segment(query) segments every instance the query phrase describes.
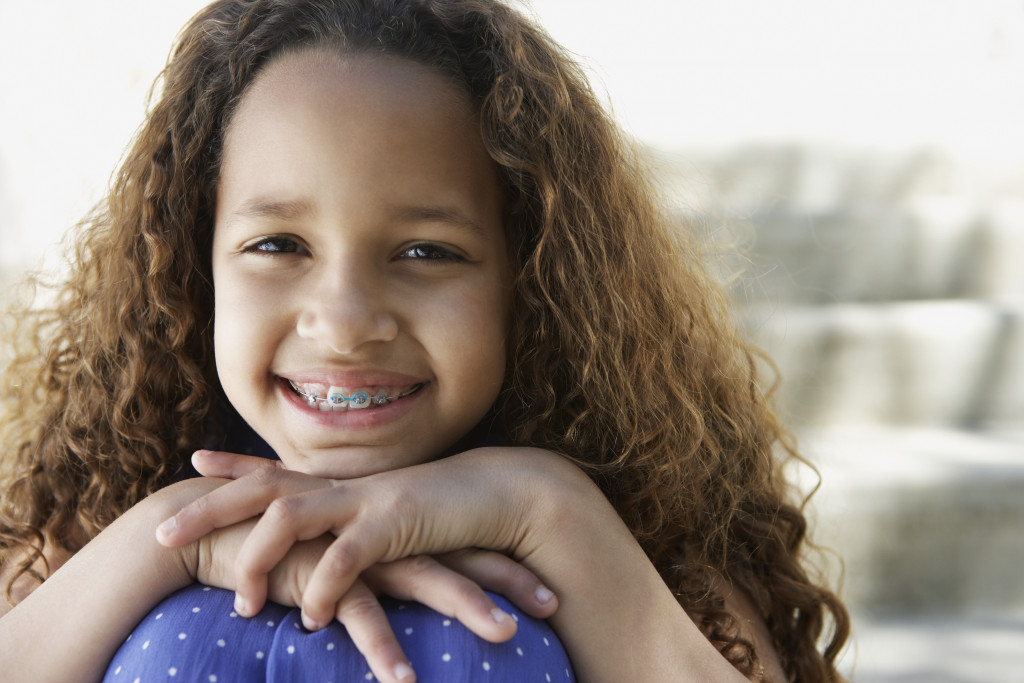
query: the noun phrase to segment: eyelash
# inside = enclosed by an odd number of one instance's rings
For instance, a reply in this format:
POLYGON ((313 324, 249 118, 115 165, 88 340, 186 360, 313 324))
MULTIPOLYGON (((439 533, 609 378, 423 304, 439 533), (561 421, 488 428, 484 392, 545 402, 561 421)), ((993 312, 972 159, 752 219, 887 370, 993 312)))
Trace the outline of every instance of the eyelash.
POLYGON ((251 253, 272 256, 299 252, 302 248, 300 244, 293 239, 283 236, 268 236, 257 241, 243 248, 243 253, 251 253))
MULTIPOLYGON (((460 263, 465 262, 465 258, 442 246, 431 243, 420 243, 409 246, 399 253, 399 258, 406 258, 412 260, 431 262, 443 262, 460 263)), ((302 252, 303 248, 296 240, 285 236, 269 236, 260 239, 242 249, 243 253, 250 253, 268 256, 275 256, 302 252)))
POLYGON ((421 243, 412 245, 402 251, 399 255, 400 257, 431 262, 443 261, 457 263, 465 262, 465 258, 440 245, 429 243, 421 243), (409 256, 414 252, 418 254, 415 256, 409 256))

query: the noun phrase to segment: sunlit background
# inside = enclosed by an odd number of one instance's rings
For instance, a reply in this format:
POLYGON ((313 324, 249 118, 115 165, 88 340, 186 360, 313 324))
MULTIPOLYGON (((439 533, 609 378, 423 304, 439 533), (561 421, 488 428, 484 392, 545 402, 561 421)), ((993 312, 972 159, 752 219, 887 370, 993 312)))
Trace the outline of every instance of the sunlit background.
MULTIPOLYGON (((725 251, 720 271, 730 279, 741 323, 776 357, 784 379, 779 397, 808 454, 819 464, 825 481, 811 504, 819 539, 846 557, 844 594, 855 613, 856 638, 842 666, 856 681, 1022 681, 1019 660, 1024 633, 1024 248, 1024 0, 665 0, 625 3, 612 0, 534 0, 529 10, 583 62, 627 129, 646 145, 677 207, 725 251)), ((2 0, 0 15, 0 284, 12 283, 25 268, 56 264, 56 240, 97 201, 144 111, 145 95, 178 29, 204 2, 197 0, 26 3, 2 0)))

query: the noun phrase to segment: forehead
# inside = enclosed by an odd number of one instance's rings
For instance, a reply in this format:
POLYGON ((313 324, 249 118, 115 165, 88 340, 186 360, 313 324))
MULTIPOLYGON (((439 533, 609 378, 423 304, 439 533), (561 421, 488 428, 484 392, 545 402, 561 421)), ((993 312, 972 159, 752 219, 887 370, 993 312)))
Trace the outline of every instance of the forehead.
POLYGON ((347 55, 328 49, 309 49, 285 53, 268 63, 245 92, 227 127, 228 139, 237 128, 249 126, 253 118, 268 113, 286 114, 315 101, 336 117, 365 115, 382 116, 381 123, 400 126, 417 123, 421 126, 441 122, 466 134, 479 135, 476 111, 467 92, 440 72, 410 60, 390 56, 358 54, 347 55))
POLYGON ((445 76, 429 68, 401 58, 360 55, 351 56, 325 50, 308 50, 282 55, 268 64, 245 94, 228 128, 218 184, 217 210, 219 217, 254 197, 271 197, 278 200, 309 199, 328 207, 345 205, 346 214, 356 205, 367 210, 381 204, 415 206, 455 206, 475 220, 501 212, 503 202, 497 168, 483 144, 476 112, 469 95, 445 76))
POLYGON ((220 173, 219 193, 242 181, 248 186, 279 181, 321 187, 353 171, 345 162, 360 159, 359 173, 387 178, 402 188, 467 194, 492 194, 498 183, 497 168, 483 144, 475 108, 468 93, 437 71, 402 58, 360 55, 345 55, 326 50, 308 50, 282 55, 267 65, 244 95, 227 129, 220 173))

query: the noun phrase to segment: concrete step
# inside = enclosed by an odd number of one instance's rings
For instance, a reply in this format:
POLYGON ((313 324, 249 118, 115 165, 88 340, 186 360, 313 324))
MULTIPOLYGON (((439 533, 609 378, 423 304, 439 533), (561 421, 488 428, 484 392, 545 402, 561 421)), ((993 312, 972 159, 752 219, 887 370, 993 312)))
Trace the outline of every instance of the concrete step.
POLYGON ((854 642, 841 661, 840 669, 848 679, 857 683, 961 683, 1024 682, 1020 660, 1024 635, 1024 611, 994 610, 954 616, 894 616, 878 618, 867 615, 854 615, 854 642))
MULTIPOLYGON (((818 543, 839 552, 845 562, 844 597, 855 612, 875 618, 945 616, 1013 609, 1024 612, 1024 447, 1024 430, 1009 432, 971 432, 943 429, 832 428, 801 433, 802 450, 819 468, 822 483, 808 507, 818 543)), ((804 491, 810 491, 818 480, 807 468, 797 468, 796 476, 804 491)), ((837 562, 826 558, 827 571, 834 577, 840 575, 837 562)))
MULTIPOLYGON (((802 490, 809 491, 822 482, 807 508, 815 541, 841 555, 845 565, 842 594, 852 612, 854 640, 841 659, 841 670, 853 681, 864 683, 963 683, 969 681, 1024 681, 1019 659, 1024 638, 1024 452, 1024 430, 1009 432, 970 432, 945 429, 834 427, 800 433, 802 451, 818 465, 820 479, 806 467, 793 468, 802 490)), ((819 562, 835 584, 844 573, 835 555, 825 555, 819 562)))
POLYGON ((867 203, 845 204, 814 212, 765 206, 746 216, 732 218, 724 233, 736 235, 746 262, 733 286, 740 299, 751 303, 760 301, 804 304, 974 298, 1007 303, 1024 301, 1024 199, 1006 200, 984 205, 962 198, 929 197, 898 204, 867 203))
POLYGON ((782 381, 778 395, 780 406, 792 423, 801 426, 911 424, 979 429, 1024 426, 1024 307, 969 300, 875 303, 850 303, 825 306, 748 306, 742 310, 741 324, 751 338, 771 355, 780 370, 782 381))

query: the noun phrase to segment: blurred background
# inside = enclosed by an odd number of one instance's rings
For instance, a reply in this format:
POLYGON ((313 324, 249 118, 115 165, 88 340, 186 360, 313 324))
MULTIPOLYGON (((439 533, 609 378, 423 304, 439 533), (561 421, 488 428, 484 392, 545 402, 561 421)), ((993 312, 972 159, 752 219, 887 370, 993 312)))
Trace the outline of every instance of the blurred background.
MULTIPOLYGON (((775 357, 783 378, 778 400, 823 479, 809 509, 817 539, 845 559, 845 577, 834 558, 822 562, 854 612, 855 639, 843 658, 843 670, 855 681, 1024 681, 1019 659, 1024 643, 1024 140, 1024 0, 643 0, 628 4, 609 0, 533 0, 526 8, 581 60, 623 124, 645 146, 679 213, 706 232, 736 298, 740 323, 775 357)), ((2 0, 0 9, 0 235, 0 285, 10 284, 28 267, 55 268, 58 240, 101 196, 130 136, 143 117, 146 92, 167 54, 173 35, 204 2, 191 0, 26 3, 2 0)), ((818 482, 812 472, 796 472, 806 491, 818 482)))

